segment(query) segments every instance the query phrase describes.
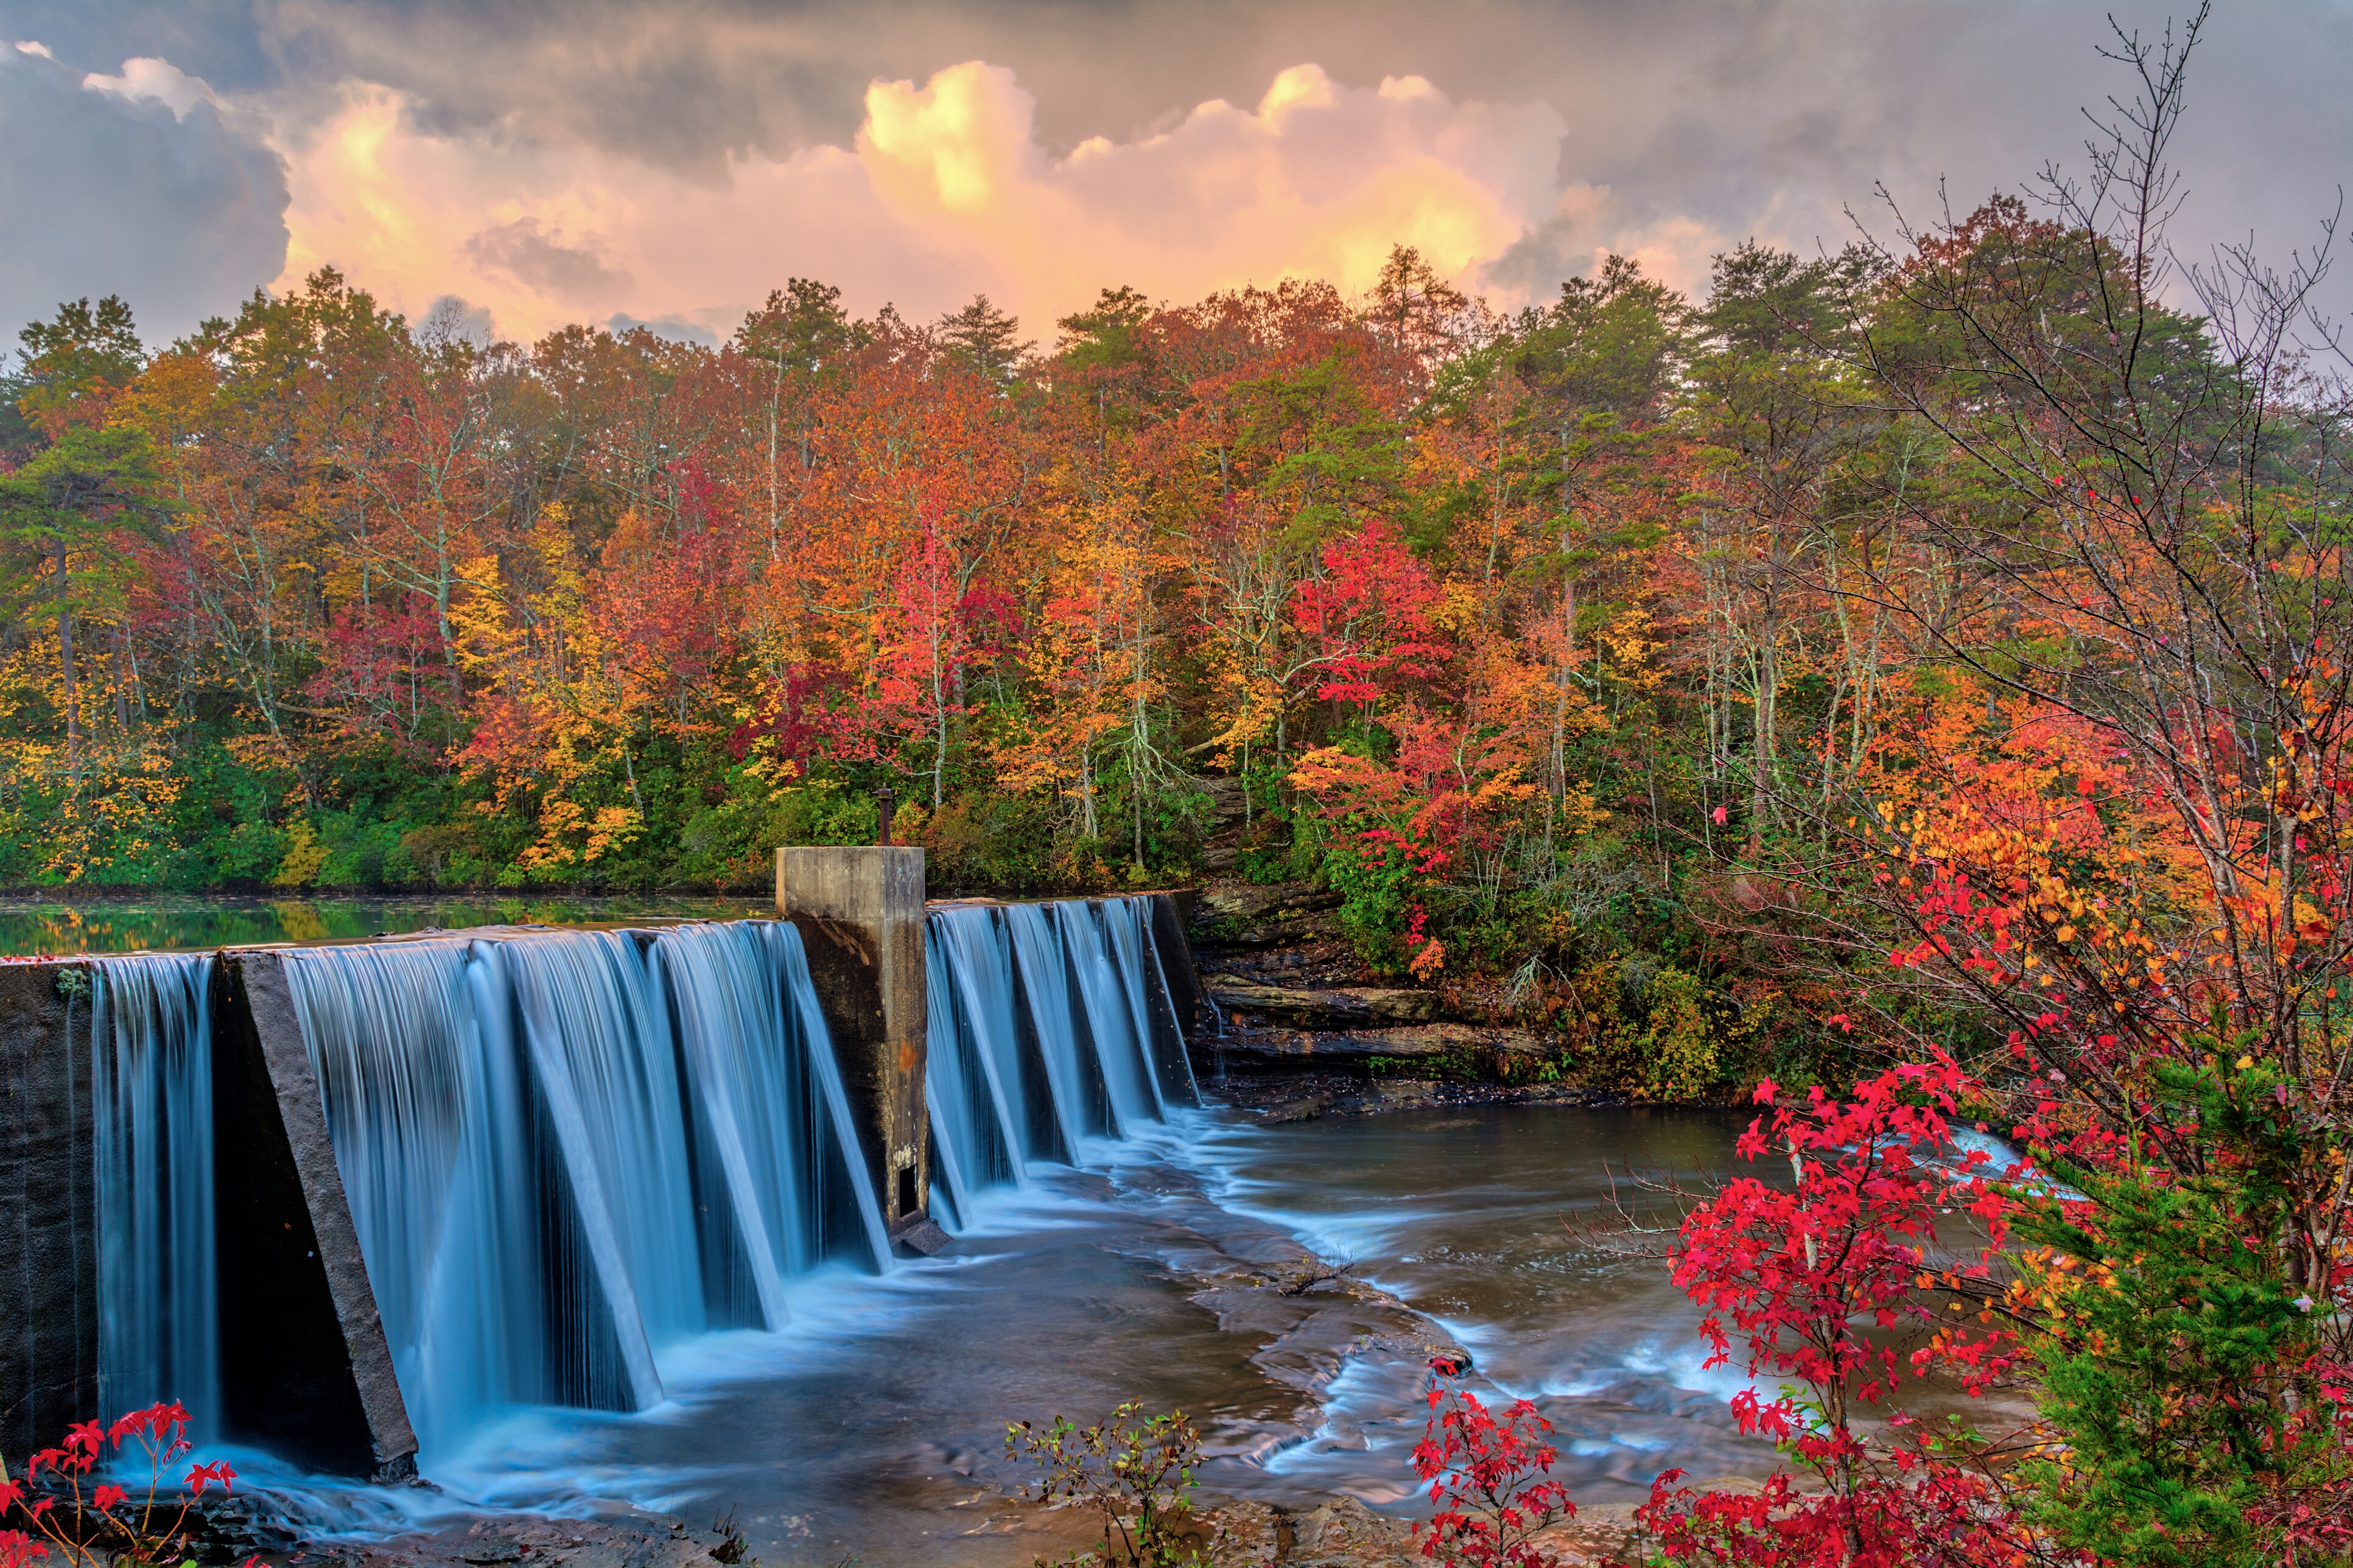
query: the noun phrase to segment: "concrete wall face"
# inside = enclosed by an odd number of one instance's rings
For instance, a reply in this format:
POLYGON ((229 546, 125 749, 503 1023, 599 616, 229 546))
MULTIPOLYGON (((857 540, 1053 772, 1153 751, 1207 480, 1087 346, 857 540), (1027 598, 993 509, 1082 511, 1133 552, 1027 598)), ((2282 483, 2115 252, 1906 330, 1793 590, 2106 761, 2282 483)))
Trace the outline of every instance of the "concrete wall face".
POLYGON ((90 985, 86 966, 59 963, 0 964, 0 1288, 6 1295, 0 1325, 0 1449, 16 1475, 28 1453, 58 1443, 70 1424, 98 1415, 98 1246, 95 1180, 95 1132, 88 1044, 90 985))
POLYGON ((777 909, 801 934, 815 988, 860 1128, 878 1196, 892 1230, 919 1221, 927 1213, 928 1121, 923 1093, 926 1023, 924 924, 924 851, 909 847, 786 847, 777 850, 777 909))
POLYGON ((415 1475, 416 1447, 329 1137, 322 1102, 279 953, 261 952, 231 955, 215 971, 216 1196, 222 1294, 223 1430, 316 1469, 391 1481, 415 1475))

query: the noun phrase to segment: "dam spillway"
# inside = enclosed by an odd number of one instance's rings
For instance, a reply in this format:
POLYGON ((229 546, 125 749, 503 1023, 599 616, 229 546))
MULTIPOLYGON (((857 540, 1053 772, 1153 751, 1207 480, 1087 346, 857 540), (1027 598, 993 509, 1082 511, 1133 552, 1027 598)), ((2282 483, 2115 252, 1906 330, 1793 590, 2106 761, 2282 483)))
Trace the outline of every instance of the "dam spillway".
POLYGON ((49 1293, 84 1303, 91 1365, 7 1416, 10 1452, 72 1418, 172 1396, 197 1409, 205 1434, 272 1448, 317 1469, 389 1475, 461 1444, 496 1411, 535 1405, 639 1411, 662 1401, 661 1352, 712 1331, 782 1327, 788 1282, 830 1266, 881 1272, 923 1195, 953 1230, 998 1185, 1020 1186, 1033 1162, 1068 1162, 1195 1099, 1183 1040, 1190 983, 1159 952, 1176 921, 1146 898, 935 908, 920 926, 928 993, 915 1035, 923 1169, 888 1164, 895 1141, 856 1089, 856 1054, 829 1028, 802 929, 788 921, 747 921, 618 931, 509 931, 310 948, 99 958, 47 971, 87 975, 86 997, 61 977, 68 1063, 45 1060, 89 1149, 91 1258, 58 1262, 49 1293), (304 1160, 305 1124, 329 1159, 304 1160))
POLYGON ((1082 1163, 1090 1139, 1113 1139, 1165 1119, 1171 1104, 1198 1104, 1176 995, 1155 941, 1154 900, 1130 898, 1029 904, 976 904, 934 909, 925 921, 929 1017, 926 1080, 933 1144, 934 1200, 951 1224, 961 1220, 988 1186, 1024 1184, 1031 1162, 1082 1163))
POLYGON ((177 1398, 196 1416, 191 1435, 201 1441, 217 1435, 220 1376, 210 992, 214 960, 207 955, 129 955, 98 962, 91 976, 90 1056, 99 1226, 99 1395, 102 1408, 120 1411, 177 1398))
POLYGON ((888 1245, 824 1026, 817 1014, 797 932, 778 922, 736 922, 652 931, 559 931, 522 938, 305 950, 285 963, 402 1393, 426 1457, 459 1440, 488 1410, 530 1404, 638 1411, 663 1399, 655 1351, 712 1328, 783 1326, 785 1279, 835 1258, 871 1269, 888 1267, 888 1245))

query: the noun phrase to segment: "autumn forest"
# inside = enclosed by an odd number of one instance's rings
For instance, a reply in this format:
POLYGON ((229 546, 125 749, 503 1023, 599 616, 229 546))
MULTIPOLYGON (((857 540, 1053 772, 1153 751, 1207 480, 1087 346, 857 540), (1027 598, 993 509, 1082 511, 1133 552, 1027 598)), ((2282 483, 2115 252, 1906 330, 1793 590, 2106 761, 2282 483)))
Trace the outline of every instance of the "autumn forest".
POLYGON ((1720 1357, 1801 1391, 1732 1407, 1810 1479, 1750 1495, 1655 1485, 1645 1524, 1668 1559, 1720 1563, 2346 1563, 2353 1555, 2353 580, 2346 341, 2315 308, 2329 252, 2178 258, 2167 244, 2187 53, 2118 37, 2132 82, 2078 175, 1930 216, 1871 206, 1841 246, 1731 246, 1691 295, 1614 255, 1527 308, 1492 305, 1400 244, 1362 294, 1304 278, 1166 301, 1116 285, 1058 321, 1017 321, 984 297, 931 321, 846 310, 838 281, 790 277, 715 347, 579 325, 523 343, 485 341, 456 307, 407 321, 330 268, 166 345, 142 340, 133 300, 74 300, 23 331, 0 406, 0 889, 205 891, 757 889, 779 845, 871 843, 885 789, 939 896, 1292 884, 1332 900, 1361 982, 1442 993, 1449 1014, 1537 1036, 1542 1056, 1455 1065, 1491 1079, 1535 1073, 1630 1100, 1759 1106, 1739 1152, 1771 1174, 1678 1194, 1669 1256, 1720 1357), (1876 1418, 1862 1409, 1927 1376, 2003 1416, 1876 1418))

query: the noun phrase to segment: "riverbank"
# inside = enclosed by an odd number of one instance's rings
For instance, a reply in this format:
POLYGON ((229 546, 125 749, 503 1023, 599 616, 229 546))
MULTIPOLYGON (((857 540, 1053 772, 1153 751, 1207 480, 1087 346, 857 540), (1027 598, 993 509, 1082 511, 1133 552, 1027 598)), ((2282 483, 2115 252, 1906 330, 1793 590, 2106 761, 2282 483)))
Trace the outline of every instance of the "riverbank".
MULTIPOLYGON (((262 1556, 274 1568, 763 1568, 739 1535, 725 1528, 697 1529, 681 1519, 633 1513, 608 1520, 555 1521, 522 1516, 491 1518, 363 1544, 317 1541, 262 1556)), ((1202 1493, 1178 1528, 1216 1568, 1421 1568, 1426 1563, 1413 1523, 1376 1513, 1352 1496, 1288 1506, 1202 1493)), ((1029 1562, 1060 1562, 1101 1547, 1101 1518, 1092 1509, 1074 1505, 1050 1506, 1001 1494, 972 1497, 944 1520, 936 1554, 925 1559, 925 1568, 958 1568, 976 1546, 992 1562, 1009 1544, 1029 1562)), ((1593 1505, 1540 1535, 1535 1542, 1567 1568, 1611 1563, 1625 1559, 1641 1541, 1631 1504, 1593 1505)), ((852 1550, 839 1561, 847 1568, 890 1562, 852 1550)), ((1753 1482, 1737 1478, 1724 1483, 1732 1489, 1755 1487, 1753 1482)))

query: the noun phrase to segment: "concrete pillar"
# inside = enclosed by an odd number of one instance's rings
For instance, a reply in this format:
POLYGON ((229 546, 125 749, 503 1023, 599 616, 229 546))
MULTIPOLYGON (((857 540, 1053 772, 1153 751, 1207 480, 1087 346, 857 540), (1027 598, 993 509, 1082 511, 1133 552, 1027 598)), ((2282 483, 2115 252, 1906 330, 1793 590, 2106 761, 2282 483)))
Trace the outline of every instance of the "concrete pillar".
POLYGON ((223 1290, 221 1365, 226 1433, 315 1469, 390 1482, 415 1476, 415 1442, 329 1136, 322 1100, 279 952, 260 951, 226 954, 216 970, 215 1031, 216 1202, 223 1290))
POLYGON ((923 1086, 926 1038, 925 897, 924 850, 913 847, 787 847, 777 849, 776 905, 801 934, 818 996, 859 1122, 877 1194, 893 1237, 921 1226, 927 1214, 928 1126, 923 1086))
POLYGON ((58 1442, 72 1423, 98 1417, 98 1310, 95 1145, 89 1041, 90 983, 88 969, 77 963, 0 963, 0 1449, 16 1477, 29 1453, 58 1442))

